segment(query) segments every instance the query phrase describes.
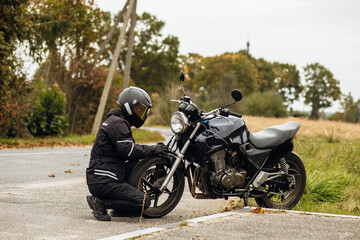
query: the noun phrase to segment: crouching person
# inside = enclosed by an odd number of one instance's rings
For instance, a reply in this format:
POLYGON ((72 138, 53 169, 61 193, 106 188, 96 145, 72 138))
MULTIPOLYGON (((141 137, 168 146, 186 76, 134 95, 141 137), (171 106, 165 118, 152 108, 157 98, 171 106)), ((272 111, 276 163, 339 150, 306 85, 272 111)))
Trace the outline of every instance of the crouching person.
POLYGON ((128 179, 133 168, 140 159, 161 154, 167 151, 166 146, 162 143, 152 146, 136 144, 133 138, 130 126, 138 128, 144 124, 152 106, 152 102, 149 95, 142 89, 134 87, 130 87, 123 90, 120 94, 117 102, 119 109, 113 109, 107 114, 107 118, 98 131, 95 141, 91 151, 89 166, 86 171, 87 181, 89 192, 93 195, 87 196, 87 201, 96 219, 102 221, 110 221, 111 217, 107 214, 107 209, 112 209, 112 216, 140 215, 141 211, 149 207, 151 203, 150 198, 141 191, 128 184, 128 179))

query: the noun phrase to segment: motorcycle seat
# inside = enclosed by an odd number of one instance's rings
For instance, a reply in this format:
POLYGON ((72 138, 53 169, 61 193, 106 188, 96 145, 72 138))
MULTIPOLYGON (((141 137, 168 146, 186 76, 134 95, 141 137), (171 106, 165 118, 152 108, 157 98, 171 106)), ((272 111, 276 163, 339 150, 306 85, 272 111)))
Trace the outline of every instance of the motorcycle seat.
POLYGON ((283 124, 279 125, 272 126, 255 133, 250 133, 249 141, 256 147, 259 148, 269 148, 277 146, 283 143, 288 140, 292 139, 298 131, 300 127, 300 124, 294 121, 290 121, 283 124))

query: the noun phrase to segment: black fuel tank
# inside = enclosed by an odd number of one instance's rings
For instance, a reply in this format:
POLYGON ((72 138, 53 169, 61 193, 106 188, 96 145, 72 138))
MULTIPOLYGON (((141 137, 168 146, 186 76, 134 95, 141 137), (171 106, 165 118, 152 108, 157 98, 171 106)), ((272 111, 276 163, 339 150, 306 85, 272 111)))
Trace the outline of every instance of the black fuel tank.
POLYGON ((197 161, 204 159, 207 154, 213 151, 224 148, 228 147, 230 145, 235 144, 242 145, 248 141, 249 133, 246 125, 244 120, 240 118, 230 116, 226 118, 215 118, 208 120, 202 121, 203 131, 195 137, 194 141, 190 144, 189 149, 192 153, 196 155, 197 161))

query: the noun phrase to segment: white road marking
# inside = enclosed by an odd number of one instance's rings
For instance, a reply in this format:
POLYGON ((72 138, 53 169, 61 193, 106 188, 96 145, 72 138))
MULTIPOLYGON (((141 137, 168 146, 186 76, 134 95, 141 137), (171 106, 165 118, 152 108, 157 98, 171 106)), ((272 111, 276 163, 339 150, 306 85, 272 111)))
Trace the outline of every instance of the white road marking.
MULTIPOLYGON (((119 240, 137 238, 145 235, 162 231, 172 228, 178 227, 182 223, 196 223, 203 222, 214 219, 233 215, 245 212, 249 212, 257 207, 244 207, 243 209, 232 211, 221 213, 211 215, 187 220, 181 222, 168 224, 161 227, 153 227, 136 231, 125 233, 119 235, 113 236, 107 238, 99 239, 100 240, 119 240)), ((360 216, 343 215, 333 214, 319 213, 309 212, 297 211, 277 209, 273 209, 263 208, 264 210, 269 212, 274 211, 280 211, 286 213, 302 214, 311 215, 316 215, 330 217, 338 217, 347 218, 360 219, 360 216)))
MULTIPOLYGON (((232 215, 237 214, 237 212, 233 211, 229 211, 231 212, 226 212, 210 215, 202 217, 194 218, 195 219, 186 220, 186 222, 191 223, 195 223, 207 221, 213 219, 219 218, 232 215)), ((249 210, 251 210, 250 208, 249 210)))
POLYGON ((308 215, 322 216, 329 217, 336 217, 347 218, 356 219, 360 219, 360 216, 346 215, 335 214, 321 213, 312 212, 300 211, 290 210, 276 209, 272 209, 262 208, 266 211, 267 209, 269 212, 273 211, 277 211, 287 213, 301 214, 308 215))
POLYGON ((145 229, 135 231, 126 233, 101 239, 99 240, 121 240, 133 238, 137 238, 141 236, 166 230, 172 228, 174 228, 185 222, 188 223, 195 223, 207 221, 209 220, 223 217, 238 214, 243 212, 247 212, 255 208, 253 207, 243 207, 245 208, 239 210, 221 213, 192 219, 183 221, 176 223, 172 223, 165 225, 161 227, 153 227, 145 229))
POLYGON ((36 155, 40 155, 57 154, 71 154, 86 153, 90 153, 90 149, 89 151, 66 151, 48 152, 35 152, 17 153, 9 153, 1 154, 0 152, 0 157, 7 156, 19 156, 36 155))
POLYGON ((136 238, 140 236, 141 235, 149 234, 161 231, 166 230, 166 228, 154 227, 150 227, 152 228, 149 228, 141 230, 130 232, 119 235, 114 236, 102 239, 100 240, 119 240, 123 239, 136 238))

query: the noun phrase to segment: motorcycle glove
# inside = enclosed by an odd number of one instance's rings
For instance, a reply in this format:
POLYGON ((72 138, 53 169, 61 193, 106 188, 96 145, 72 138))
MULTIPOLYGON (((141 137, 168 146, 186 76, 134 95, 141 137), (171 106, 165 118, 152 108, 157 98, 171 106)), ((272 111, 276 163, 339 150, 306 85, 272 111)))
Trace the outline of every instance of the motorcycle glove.
POLYGON ((156 156, 166 155, 171 152, 165 144, 161 142, 157 143, 157 144, 153 146, 152 153, 155 157, 156 156))

